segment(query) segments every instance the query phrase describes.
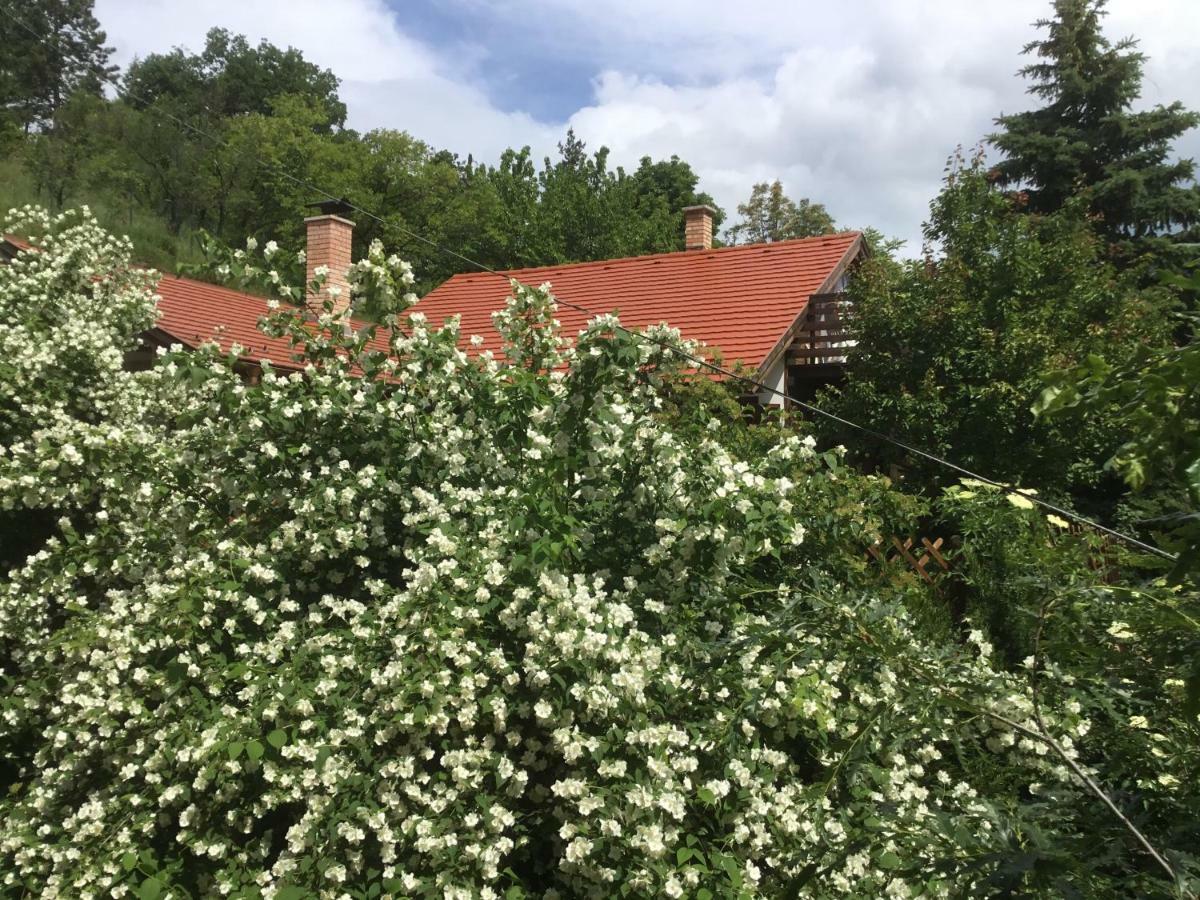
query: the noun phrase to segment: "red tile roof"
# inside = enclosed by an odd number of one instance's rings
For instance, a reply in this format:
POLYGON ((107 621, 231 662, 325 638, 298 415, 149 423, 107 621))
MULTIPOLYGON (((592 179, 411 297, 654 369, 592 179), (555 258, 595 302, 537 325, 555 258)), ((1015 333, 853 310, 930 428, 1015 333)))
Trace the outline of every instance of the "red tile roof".
MULTIPOLYGON (((687 251, 568 265, 511 270, 505 274, 533 286, 549 281, 556 296, 596 313, 617 312, 625 327, 642 328, 664 322, 679 329, 684 336, 720 348, 727 365, 739 360, 751 367, 762 367, 803 310, 810 295, 831 289, 838 276, 862 249, 861 234, 848 232, 828 236, 700 251, 687 251)), ((491 322, 491 313, 502 308, 509 291, 507 280, 490 273, 456 274, 421 300, 413 309, 425 314, 433 326, 458 313, 464 338, 477 333, 485 339, 481 349, 500 350, 500 339, 491 322)), ((559 315, 566 336, 580 331, 590 316, 560 304, 559 315)))
MULTIPOLYGON (((172 340, 192 349, 212 339, 227 353, 235 342, 244 348, 243 357, 257 363, 268 359, 276 368, 297 368, 290 340, 266 336, 258 327, 259 320, 270 312, 266 299, 197 280, 162 273, 157 286, 159 316, 155 328, 172 340)), ((5 234, 0 239, 21 251, 33 249, 29 243, 14 236, 5 234)), ((380 350, 387 350, 387 335, 377 335, 375 343, 380 350)))
POLYGON ((164 274, 157 285, 159 318, 156 327, 174 340, 193 348, 209 340, 216 340, 226 352, 234 342, 246 347, 246 354, 257 360, 268 359, 276 364, 287 365, 291 358, 290 343, 285 339, 268 337, 257 328, 257 321, 270 312, 265 299, 195 280, 164 274))
MULTIPOLYGON (((701 251, 687 251, 567 265, 510 270, 505 274, 534 286, 549 281, 556 296, 596 313, 617 312, 626 328, 642 328, 664 322, 680 329, 684 336, 721 349, 725 363, 741 362, 758 369, 772 357, 805 306, 810 295, 831 289, 836 279, 862 250, 861 235, 855 231, 820 237, 701 251)), ((191 279, 163 274, 158 286, 160 316, 156 328, 189 348, 214 339, 226 352, 234 342, 242 345, 249 360, 269 360, 277 367, 294 366, 289 341, 264 335, 256 325, 268 311, 266 299, 191 279)), ((481 350, 500 350, 500 339, 491 322, 491 313, 502 308, 509 294, 508 280, 489 273, 456 274, 415 305, 435 326, 454 314, 460 314, 464 350, 471 334, 485 338, 481 350)), ((558 313, 565 335, 573 335, 584 327, 589 315, 561 305, 558 313)), ((28 244, 6 235, 3 239, 23 250, 28 244)), ((378 349, 387 350, 386 334, 377 335, 378 349)))
MULTIPOLYGON (((242 345, 244 358, 255 361, 269 360, 276 368, 293 368, 297 367, 289 339, 266 336, 257 326, 258 321, 270 312, 266 299, 191 279, 164 274, 157 285, 159 318, 155 327, 179 342, 193 348, 208 340, 215 340, 223 350, 228 351, 233 343, 242 345)), ((376 349, 386 352, 389 346, 386 331, 381 328, 372 343, 376 349)))

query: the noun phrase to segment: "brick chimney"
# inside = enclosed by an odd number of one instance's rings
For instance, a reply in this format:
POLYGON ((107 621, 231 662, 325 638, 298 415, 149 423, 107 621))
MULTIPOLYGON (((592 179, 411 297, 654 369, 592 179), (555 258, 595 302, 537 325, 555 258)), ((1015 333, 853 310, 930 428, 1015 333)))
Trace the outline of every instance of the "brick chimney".
POLYGON ((321 215, 306 218, 307 245, 306 252, 306 282, 313 280, 317 268, 323 266, 328 268, 321 296, 310 295, 305 299, 309 309, 316 315, 323 314, 325 301, 329 298, 328 289, 332 287, 340 288, 340 292, 334 303, 334 315, 343 315, 349 310, 350 296, 347 274, 352 261, 352 240, 354 224, 347 216, 353 210, 348 201, 342 200, 320 202, 311 205, 320 209, 321 215))
POLYGON ((705 205, 687 206, 683 211, 685 219, 685 249, 689 251, 696 250, 708 250, 712 248, 713 238, 713 227, 715 211, 712 207, 705 205))

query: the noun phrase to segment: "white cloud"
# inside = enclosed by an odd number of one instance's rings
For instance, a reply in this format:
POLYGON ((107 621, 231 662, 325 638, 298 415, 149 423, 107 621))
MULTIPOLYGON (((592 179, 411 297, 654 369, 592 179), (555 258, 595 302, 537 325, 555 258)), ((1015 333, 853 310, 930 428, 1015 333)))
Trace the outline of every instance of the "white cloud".
MULTIPOLYGON (((948 157, 958 144, 970 148, 992 131, 994 116, 1034 106, 1016 72, 1023 63, 1018 51, 1035 33, 1030 24, 1049 11, 1043 0, 991 3, 930 0, 829 5, 778 3, 733 4, 676 0, 652 5, 639 17, 637 0, 597 0, 587 4, 586 25, 596 41, 629 41, 653 67, 653 74, 634 74, 638 69, 604 72, 596 81, 595 101, 570 119, 585 139, 609 143, 618 162, 630 163, 640 155, 678 153, 700 171, 704 184, 731 213, 754 181, 780 177, 789 194, 824 201, 839 222, 853 226, 873 225, 919 246, 919 228, 948 157), (732 59, 743 74, 729 75, 732 59)), ((1200 109, 1200 11, 1186 0, 1114 1, 1105 32, 1115 39, 1133 32, 1149 57, 1144 104, 1179 100, 1200 109)), ((1193 132, 1177 146, 1184 155, 1200 155, 1200 135, 1193 132)), ((562 13, 563 0, 529 0, 531 4, 562 13)))
MULTIPOLYGON (((641 156, 681 155, 701 174, 701 185, 731 212, 756 181, 781 177, 789 194, 825 202, 840 223, 875 226, 916 243, 929 200, 936 192, 946 158, 960 144, 970 147, 987 135, 995 115, 1032 106, 1015 72, 1022 63, 1018 49, 1035 35, 1030 23, 1050 12, 1047 0, 906 0, 902 3, 874 0, 837 4, 775 0, 732 4, 725 0, 498 0, 442 0, 452 13, 494 23, 504 34, 482 48, 483 58, 462 59, 462 47, 439 50, 404 32, 404 19, 379 0, 193 0, 148 5, 138 0, 97 0, 97 15, 118 50, 118 62, 179 43, 198 50, 208 27, 217 26, 302 49, 307 57, 340 75, 352 126, 403 128, 434 144, 490 161, 505 147, 531 144, 539 155, 552 150, 569 122, 593 147, 607 143, 616 162, 633 166, 641 156), (500 105, 471 78, 478 71, 494 73, 493 91, 505 72, 506 53, 576 60, 595 71, 592 98, 563 122, 544 122, 520 111, 520 101, 500 105)), ((1136 33, 1150 59, 1146 72, 1145 103, 1179 101, 1200 109, 1200 11, 1193 0, 1113 0, 1105 29, 1111 38, 1136 33)), ((1192 133, 1178 147, 1186 155, 1200 155, 1200 134, 1192 133)), ((554 63, 546 63, 546 82, 556 77, 554 63)))
POLYGON ((522 112, 508 113, 494 106, 482 91, 456 76, 452 61, 442 59, 436 50, 403 33, 393 12, 380 0, 194 0, 148 4, 138 0, 97 0, 96 14, 116 51, 114 61, 124 67, 135 57, 180 46, 198 53, 210 28, 221 27, 255 41, 265 38, 278 46, 297 46, 309 61, 332 70, 341 80, 340 94, 348 109, 348 125, 363 131, 382 126, 406 130, 434 145, 485 159, 496 158, 505 147, 529 143, 542 151, 552 148, 561 128, 542 124, 522 112))

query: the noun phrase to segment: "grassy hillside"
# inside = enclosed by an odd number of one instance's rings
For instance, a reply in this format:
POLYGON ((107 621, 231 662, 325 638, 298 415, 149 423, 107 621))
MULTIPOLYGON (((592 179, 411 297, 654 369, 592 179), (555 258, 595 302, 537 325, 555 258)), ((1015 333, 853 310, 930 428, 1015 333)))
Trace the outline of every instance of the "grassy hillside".
MULTIPOLYGON (((177 235, 171 234, 163 218, 150 211, 100 190, 90 189, 68 197, 63 205, 68 208, 88 205, 101 223, 111 232, 129 236, 134 244, 136 260, 164 271, 175 272, 181 263, 196 263, 203 260, 195 233, 186 229, 177 235)), ((7 151, 0 160, 0 213, 6 214, 9 209, 27 204, 39 204, 54 209, 51 198, 40 194, 26 167, 19 147, 7 151)))

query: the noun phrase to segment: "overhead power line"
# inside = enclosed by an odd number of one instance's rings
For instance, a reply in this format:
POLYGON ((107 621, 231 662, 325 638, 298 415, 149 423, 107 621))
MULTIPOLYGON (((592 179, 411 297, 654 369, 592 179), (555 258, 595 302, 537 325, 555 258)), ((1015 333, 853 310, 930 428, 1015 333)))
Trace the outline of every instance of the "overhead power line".
MULTIPOLYGON (((759 393, 770 394, 801 410, 834 422, 964 476, 1024 498, 1036 506, 1121 541, 1134 548, 1172 562, 1178 561, 1176 555, 1041 498, 1030 490, 982 475, 936 454, 921 449, 888 434, 860 424, 791 396, 786 392, 746 375, 730 370, 672 344, 618 324, 614 328, 639 340, 669 351, 699 368, 752 387, 759 393)), ((274 162, 254 153, 256 162, 292 183, 326 200, 343 202, 357 213, 479 270, 505 279, 506 283, 513 280, 511 274, 480 262, 441 244, 397 222, 385 219, 375 213, 293 174, 274 162)), ((122 85, 115 74, 81 57, 66 53, 71 58, 88 66, 121 95, 138 101, 148 110, 217 145, 228 149, 228 142, 212 132, 156 106, 148 99, 122 85)), ((5 10, 12 21, 41 43, 46 44, 48 36, 39 34, 9 7, 5 10)), ((557 304, 594 318, 601 314, 555 294, 557 304)))

